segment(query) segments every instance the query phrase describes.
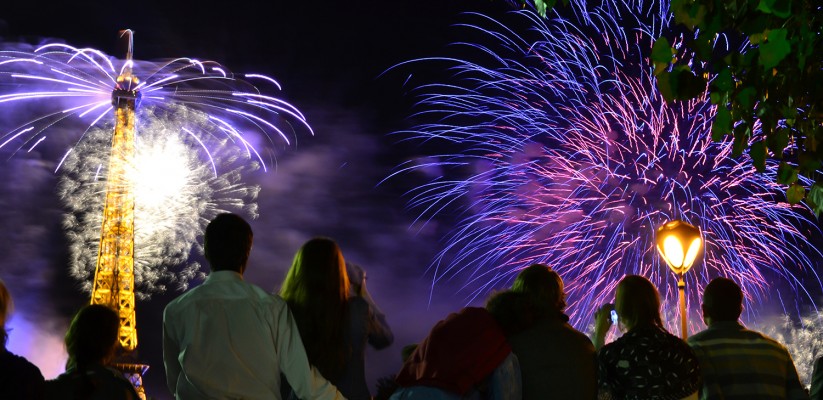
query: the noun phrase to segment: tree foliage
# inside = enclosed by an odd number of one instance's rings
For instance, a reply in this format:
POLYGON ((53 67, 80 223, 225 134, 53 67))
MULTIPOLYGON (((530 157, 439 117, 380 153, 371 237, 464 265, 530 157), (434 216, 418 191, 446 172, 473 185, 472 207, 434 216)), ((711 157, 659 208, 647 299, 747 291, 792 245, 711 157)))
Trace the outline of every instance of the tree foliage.
POLYGON ((823 49, 821 45, 823 10, 816 0, 670 0, 675 22, 686 28, 670 42, 665 36, 659 39, 651 56, 661 91, 670 101, 693 98, 708 87, 712 103, 717 104, 717 113, 711 129, 716 140, 732 134, 734 141, 734 157, 747 150, 759 170, 764 170, 766 157, 781 160, 778 182, 787 185, 787 199, 792 204, 805 199, 819 214, 823 209, 823 181, 819 172, 823 158, 823 85, 818 84, 823 78, 823 49))
MULTIPOLYGON (((823 9, 819 0, 669 0, 676 26, 670 35, 661 38, 655 43, 650 58, 654 65, 660 91, 668 101, 688 100, 696 97, 708 90, 712 102, 718 108, 711 130, 716 141, 733 135, 735 157, 748 150, 757 168, 762 171, 768 158, 778 159, 781 163, 777 181, 787 186, 787 200, 793 204, 805 200, 819 215, 823 210, 823 176, 819 172, 823 158, 823 9)), ((522 4, 529 1, 542 16, 555 5, 557 0, 515 0, 522 4)))

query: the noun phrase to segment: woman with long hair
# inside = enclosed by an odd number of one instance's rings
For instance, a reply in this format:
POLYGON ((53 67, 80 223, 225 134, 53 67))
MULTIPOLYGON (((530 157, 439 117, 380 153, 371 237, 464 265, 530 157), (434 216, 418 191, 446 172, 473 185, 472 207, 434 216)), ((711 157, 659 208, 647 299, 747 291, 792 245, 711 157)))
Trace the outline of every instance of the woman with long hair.
POLYGON ((595 314, 594 346, 598 350, 599 372, 598 376, 601 392, 614 399, 637 399, 660 400, 696 399, 701 377, 697 359, 691 348, 684 341, 666 331, 660 315, 660 301, 658 291, 648 279, 638 275, 628 275, 619 282, 616 289, 615 303, 602 306, 595 314), (612 323, 611 310, 616 310, 623 335, 609 344, 604 344, 607 331, 612 323))
POLYGON ((297 324, 310 363, 349 400, 367 399, 371 398, 365 378, 365 346, 367 342, 379 350, 391 344, 393 336, 381 313, 373 303, 366 289, 364 276, 352 292, 345 260, 339 247, 333 240, 321 237, 309 240, 298 250, 279 293, 287 302, 297 324))
POLYGON ((137 400, 139 397, 130 383, 120 372, 110 367, 119 347, 118 335, 119 325, 119 317, 116 311, 104 305, 86 305, 74 317, 65 336, 65 343, 68 356, 66 371, 55 379, 46 382, 46 399, 98 400, 137 400))

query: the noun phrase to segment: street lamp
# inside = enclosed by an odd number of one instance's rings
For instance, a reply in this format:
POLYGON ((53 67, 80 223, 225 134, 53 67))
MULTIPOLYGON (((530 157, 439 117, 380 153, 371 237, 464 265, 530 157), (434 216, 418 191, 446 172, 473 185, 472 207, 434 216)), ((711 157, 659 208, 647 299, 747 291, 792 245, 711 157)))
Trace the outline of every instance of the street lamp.
POLYGON ((684 274, 689 270, 695 261, 702 246, 702 239, 700 231, 697 227, 681 220, 674 220, 664 224, 657 230, 656 243, 659 252, 669 267, 678 276, 678 281, 681 323, 681 335, 684 341, 687 337, 687 330, 686 307, 684 274))

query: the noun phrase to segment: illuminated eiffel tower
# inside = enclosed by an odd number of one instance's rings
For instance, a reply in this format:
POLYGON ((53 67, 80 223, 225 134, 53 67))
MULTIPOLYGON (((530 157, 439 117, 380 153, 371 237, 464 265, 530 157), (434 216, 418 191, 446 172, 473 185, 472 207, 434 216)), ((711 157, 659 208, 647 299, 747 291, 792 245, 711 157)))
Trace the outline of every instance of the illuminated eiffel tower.
POLYGON ((116 120, 107 175, 105 204, 101 229, 99 250, 90 304, 101 304, 111 307, 118 312, 120 321, 119 332, 119 341, 122 351, 119 361, 115 366, 131 381, 141 398, 146 399, 141 377, 148 370, 148 365, 125 361, 133 353, 137 346, 137 335, 135 311, 134 278, 134 219, 135 199, 133 187, 125 173, 127 166, 133 165, 135 149, 134 139, 135 131, 135 111, 139 103, 138 79, 132 74, 132 31, 126 30, 121 32, 121 38, 128 41, 126 61, 116 81, 116 85, 112 93, 112 102, 115 112, 116 120))

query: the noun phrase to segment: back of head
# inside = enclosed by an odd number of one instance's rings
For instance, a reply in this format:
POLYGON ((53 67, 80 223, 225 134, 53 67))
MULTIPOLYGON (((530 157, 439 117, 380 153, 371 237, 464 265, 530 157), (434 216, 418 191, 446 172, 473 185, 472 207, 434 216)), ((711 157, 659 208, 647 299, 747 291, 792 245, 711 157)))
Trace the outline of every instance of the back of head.
POLYGON ((6 320, 13 310, 13 303, 12 298, 4 282, 0 279, 0 343, 5 347, 8 335, 5 326, 6 320))
POLYGON ((565 303, 563 289, 563 282, 559 275, 548 266, 541 264, 533 264, 520 272, 516 278, 511 289, 513 292, 524 293, 531 299, 538 313, 547 314, 561 312, 565 309, 565 303))
POLYGON ((293 262, 279 293, 288 303, 297 323, 310 362, 315 365, 324 377, 333 380, 341 374, 346 352, 343 342, 347 303, 349 292, 349 282, 344 258, 338 246, 333 240, 321 237, 309 240, 299 249, 294 258, 293 262))
POLYGON ((117 312, 105 305, 86 305, 75 315, 65 336, 65 344, 69 356, 68 367, 76 366, 82 369, 91 364, 105 364, 114 353, 118 341, 119 319, 117 312))
POLYGON ((705 288, 703 298, 703 309, 713 321, 737 321, 742 312, 743 293, 740 287, 732 280, 725 278, 714 278, 705 288))
POLYGON ((345 261, 337 244, 332 239, 319 237, 311 239, 302 246, 295 255, 292 265, 281 288, 280 294, 284 299, 298 303, 304 303, 319 297, 335 303, 344 303, 348 296, 349 284, 345 261))
POLYGON ((534 311, 529 298, 527 294, 510 290, 494 293, 487 301, 485 307, 500 326, 507 337, 521 332, 529 328, 533 325, 535 317, 534 311))
POLYGON ((644 326, 655 325, 663 329, 663 324, 660 315, 660 301, 658 291, 650 281, 644 277, 637 275, 626 275, 619 283, 617 287, 616 305, 617 311, 623 324, 629 329, 639 326, 644 326))
POLYGON ((253 235, 250 225, 241 217, 235 214, 223 213, 214 218, 207 227, 204 241, 205 255, 213 271, 228 270, 243 273, 251 250, 253 235))

